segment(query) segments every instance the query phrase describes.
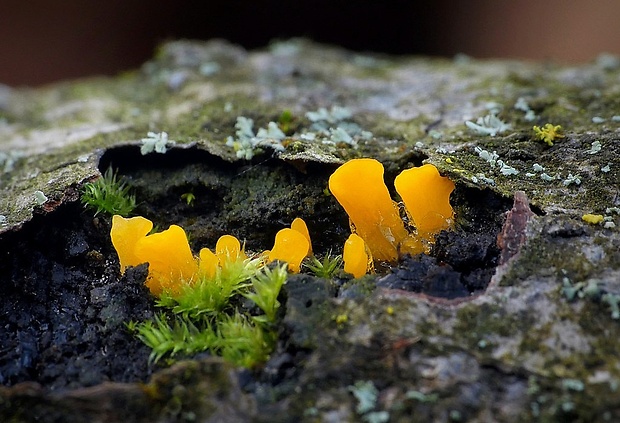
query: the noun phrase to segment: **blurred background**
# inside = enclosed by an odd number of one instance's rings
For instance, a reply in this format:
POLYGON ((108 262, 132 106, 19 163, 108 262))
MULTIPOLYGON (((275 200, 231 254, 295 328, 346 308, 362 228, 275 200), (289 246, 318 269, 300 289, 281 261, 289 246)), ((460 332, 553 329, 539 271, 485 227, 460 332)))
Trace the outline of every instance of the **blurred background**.
POLYGON ((156 46, 166 40, 181 38, 203 39, 224 38, 250 49, 266 46, 270 40, 304 36, 320 42, 335 44, 358 51, 445 56, 463 53, 479 58, 498 57, 573 63, 590 61, 603 52, 620 54, 620 0, 444 0, 426 1, 404 0, 302 0, 292 1, 258 0, 185 0, 65 0, 54 2, 47 0, 0 0, 0 83, 16 86, 26 85, 35 86, 59 80, 94 75, 111 75, 137 67, 151 57, 156 46))

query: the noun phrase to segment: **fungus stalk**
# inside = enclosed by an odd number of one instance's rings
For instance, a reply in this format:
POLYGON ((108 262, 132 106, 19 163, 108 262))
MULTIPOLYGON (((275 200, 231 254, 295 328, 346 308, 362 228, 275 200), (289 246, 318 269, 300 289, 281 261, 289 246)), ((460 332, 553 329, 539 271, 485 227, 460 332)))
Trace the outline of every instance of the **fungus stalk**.
POLYGON ((373 159, 356 159, 347 162, 338 168, 331 176, 329 180, 329 189, 348 214, 352 225, 352 231, 362 238, 370 250, 374 258, 388 262, 395 262, 398 258, 398 249, 403 240, 407 238, 408 234, 399 215, 397 206, 391 198, 383 179, 384 168, 381 163, 373 159))

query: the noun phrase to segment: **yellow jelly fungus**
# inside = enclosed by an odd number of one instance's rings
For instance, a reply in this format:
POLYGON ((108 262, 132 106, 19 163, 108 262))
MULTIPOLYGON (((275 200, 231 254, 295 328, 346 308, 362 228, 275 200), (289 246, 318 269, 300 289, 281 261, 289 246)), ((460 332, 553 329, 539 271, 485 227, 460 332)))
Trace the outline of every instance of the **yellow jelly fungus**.
POLYGON ((372 257, 368 252, 364 240, 356 234, 351 234, 344 244, 343 256, 344 266, 344 271, 351 274, 356 278, 358 278, 366 274, 370 267, 372 267, 372 257))
POLYGON ((396 190, 401 197, 406 209, 414 224, 420 237, 431 241, 437 233, 451 226, 454 213, 448 198, 456 185, 446 177, 442 177, 435 166, 431 164, 426 164, 420 167, 405 170, 396 177, 394 183, 396 190))
POLYGON ((304 220, 300 218, 295 218, 291 224, 291 229, 295 230, 301 233, 308 240, 309 246, 309 251, 308 255, 312 253, 312 246, 310 237, 308 229, 306 224, 304 220))
POLYGON ((286 228, 279 231, 275 237, 274 247, 269 251, 267 261, 270 262, 277 260, 283 261, 288 263, 288 267, 291 272, 298 273, 300 272, 301 261, 309 254, 310 244, 307 238, 301 233, 293 229, 286 228))
POLYGON ((213 279, 216 275, 219 262, 218 256, 209 249, 207 248, 202 248, 199 253, 199 268, 198 272, 201 277, 208 279, 213 279))
POLYGON ((231 235, 222 235, 218 240, 216 244, 216 255, 219 261, 219 265, 222 266, 229 261, 235 261, 239 259, 243 260, 247 258, 246 254, 242 249, 239 240, 235 237, 231 235))
POLYGON ((585 214, 582 216, 582 220, 587 223, 594 225, 601 223, 604 219, 604 216, 599 214, 585 214))
POLYGON ((395 262, 398 258, 398 247, 408 234, 400 217, 396 205, 391 198, 383 179, 384 168, 381 163, 373 159, 353 159, 340 166, 329 178, 329 189, 348 214, 356 232, 366 243, 374 258, 384 261, 395 262))
POLYGON ((239 242, 234 236, 228 235, 221 236, 216 245, 216 254, 207 248, 201 249, 198 261, 194 258, 190 249, 185 231, 177 225, 171 225, 168 230, 156 234, 146 235, 152 228, 152 222, 142 217, 137 217, 126 219, 120 216, 113 216, 111 235, 112 241, 120 260, 122 273, 129 266, 134 266, 144 263, 150 264, 146 284, 154 295, 159 295, 164 291, 174 294, 179 293, 183 283, 192 283, 198 277, 213 279, 217 275, 217 270, 230 261, 245 260, 247 257, 239 242))
POLYGON ((153 225, 151 221, 145 218, 139 216, 128 219, 118 215, 114 215, 112 219, 111 239, 114 247, 117 252, 119 259, 122 274, 128 266, 136 266, 143 263, 135 254, 135 247, 138 241, 146 236, 152 229, 153 225))
POLYGON ((174 293, 179 292, 181 285, 190 282, 198 271, 198 264, 194 258, 190 249, 185 231, 177 225, 171 225, 168 230, 147 236, 138 240, 135 247, 135 255, 141 263, 149 262, 149 271, 146 284, 154 295, 159 295, 164 290, 174 293))

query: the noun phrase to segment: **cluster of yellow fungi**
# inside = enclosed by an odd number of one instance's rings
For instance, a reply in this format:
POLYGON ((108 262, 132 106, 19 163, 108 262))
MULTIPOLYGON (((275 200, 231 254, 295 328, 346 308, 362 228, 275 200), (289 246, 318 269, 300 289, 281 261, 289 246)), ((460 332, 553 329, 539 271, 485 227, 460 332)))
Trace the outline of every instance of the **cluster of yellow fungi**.
POLYGON ((408 221, 415 226, 415 231, 409 231, 400 215, 398 205, 391 198, 383 178, 384 170, 383 165, 376 160, 367 158, 351 160, 339 167, 329 178, 329 189, 348 214, 350 219, 352 234, 345 243, 343 258, 346 271, 358 278, 372 268, 373 259, 394 264, 402 254, 416 254, 427 252, 437 233, 450 227, 453 220, 453 210, 449 202, 450 195, 455 185, 447 178, 441 176, 435 166, 428 164, 401 172, 395 179, 395 189, 402 199, 407 215, 408 221))
MULTIPOLYGON (((214 252, 207 248, 202 248, 197 259, 192 254, 185 231, 177 225, 171 225, 168 229, 158 233, 149 234, 153 227, 152 221, 142 217, 124 218, 116 214, 112 220, 111 239, 120 261, 121 272, 124 273, 127 267, 148 263, 149 267, 146 285, 154 295, 159 295, 164 291, 173 294, 179 293, 184 283, 192 283, 202 278, 213 278, 218 270, 223 268, 228 263, 247 258, 239 240, 231 235, 225 235, 219 238, 214 252)), ((282 229, 277 233, 273 250, 263 253, 267 263, 276 260, 287 261, 290 271, 299 273, 301 262, 311 251, 310 237, 305 223, 302 219, 296 218, 290 228, 282 229)))
MULTIPOLYGON (((395 180, 395 187, 403 202, 409 222, 415 226, 415 231, 409 230, 400 216, 398 205, 391 198, 383 179, 383 164, 373 159, 354 159, 340 166, 329 178, 329 189, 350 217, 352 233, 345 243, 343 252, 344 270, 358 278, 373 268, 373 259, 394 264, 402 254, 416 254, 427 251, 436 234, 452 225, 453 211, 448 199, 455 185, 447 178, 441 177, 435 167, 429 164, 403 171, 395 180)), ((142 217, 124 218, 115 214, 112 220, 111 239, 119 257, 122 273, 128 267, 148 263, 149 267, 146 283, 153 295, 159 295, 164 291, 174 294, 179 292, 184 283, 192 283, 202 278, 211 278, 230 261, 247 258, 239 240, 231 235, 224 235, 216 242, 215 253, 207 248, 201 249, 197 258, 192 254, 185 231, 176 224, 161 232, 149 234, 153 227, 152 221, 142 217)), ((303 260, 312 253, 310 235, 305 222, 297 217, 288 228, 282 229, 276 234, 273 248, 263 253, 266 264, 276 260, 287 262, 290 272, 298 273, 303 260)))

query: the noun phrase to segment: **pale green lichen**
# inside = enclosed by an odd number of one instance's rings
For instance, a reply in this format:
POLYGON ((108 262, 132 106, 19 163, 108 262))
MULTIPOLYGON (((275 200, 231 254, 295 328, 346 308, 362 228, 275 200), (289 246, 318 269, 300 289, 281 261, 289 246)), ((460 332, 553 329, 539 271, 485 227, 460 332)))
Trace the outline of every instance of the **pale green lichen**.
POLYGON ((592 141, 590 150, 588 150, 588 154, 596 154, 600 152, 602 148, 602 145, 600 141, 598 140, 597 140, 593 142, 592 141))
POLYGON ((325 108, 319 108, 318 110, 307 112, 306 116, 312 123, 308 131, 301 132, 300 136, 305 139, 319 139, 325 144, 334 144, 343 143, 348 144, 355 148, 358 146, 358 140, 369 140, 373 136, 371 132, 362 130, 360 126, 355 123, 350 121, 352 113, 348 108, 339 106, 333 106, 329 111, 325 108))
POLYGON ((503 160, 499 159, 499 155, 494 151, 491 153, 485 150, 478 146, 473 148, 480 158, 488 162, 492 169, 498 166, 499 170, 502 175, 507 176, 516 175, 520 173, 518 170, 504 162, 503 160))
POLYGON ((349 391, 354 395, 358 402, 356 408, 356 412, 361 415, 369 412, 375 408, 378 397, 378 391, 372 381, 367 381, 359 380, 353 385, 348 387, 349 391))
POLYGON ((495 114, 491 113, 491 114, 478 118, 475 123, 471 121, 466 121, 465 124, 468 128, 476 133, 481 135, 496 136, 497 134, 501 134, 511 129, 512 129, 512 125, 506 123, 500 120, 495 114))
POLYGON ((175 144, 175 140, 169 140, 167 132, 156 133, 154 132, 147 132, 147 138, 141 138, 142 145, 140 150, 142 155, 145 155, 153 152, 154 151, 158 153, 163 154, 167 152, 167 148, 175 144))
POLYGON ((34 198, 37 205, 42 205, 48 201, 48 199, 47 197, 42 191, 38 190, 34 192, 34 198))
POLYGON ((534 111, 532 110, 527 102, 524 97, 519 97, 513 107, 517 110, 521 110, 521 111, 525 112, 525 114, 524 119, 529 122, 530 122, 536 119, 537 117, 534 111))
POLYGON ((268 122, 268 129, 260 128, 256 135, 253 130, 254 120, 239 115, 235 124, 236 132, 236 138, 228 137, 226 145, 234 149, 238 158, 249 160, 253 158, 255 154, 261 152, 263 147, 267 147, 280 152, 285 151, 281 141, 285 138, 285 134, 281 131, 275 122, 268 122))
POLYGON ((562 183, 564 186, 568 186, 572 184, 576 185, 580 185, 581 183, 581 179, 577 176, 575 176, 571 173, 570 172, 566 179, 563 180, 562 183))

